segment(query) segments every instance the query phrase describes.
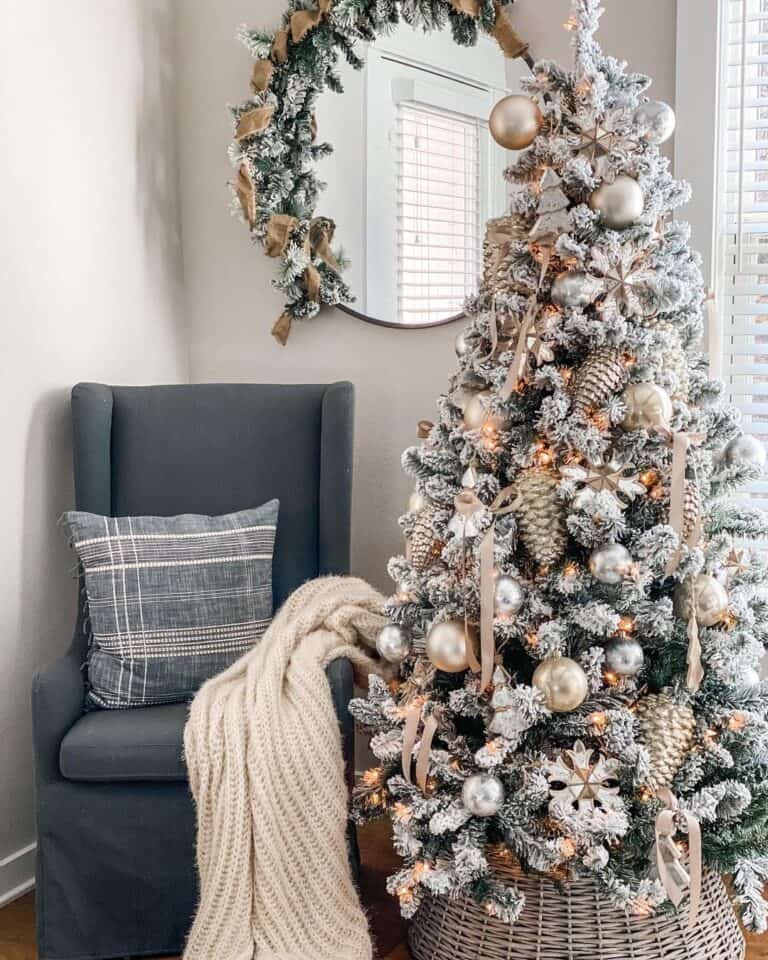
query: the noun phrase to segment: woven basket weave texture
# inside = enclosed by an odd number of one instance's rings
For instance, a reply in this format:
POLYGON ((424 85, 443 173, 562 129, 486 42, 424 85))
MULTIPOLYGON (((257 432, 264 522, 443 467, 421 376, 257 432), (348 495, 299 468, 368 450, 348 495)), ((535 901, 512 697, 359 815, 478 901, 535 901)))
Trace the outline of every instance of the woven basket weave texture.
POLYGON ((526 903, 521 918, 513 926, 488 916, 480 906, 468 898, 452 901, 446 898, 431 898, 422 905, 411 926, 410 941, 413 960, 745 960, 745 943, 721 878, 713 873, 705 874, 698 922, 691 930, 687 930, 688 908, 687 898, 677 913, 657 915, 648 918, 630 917, 608 903, 599 887, 590 880, 577 880, 559 886, 545 877, 522 875, 509 867, 495 867, 495 872, 514 882, 525 895, 526 903))

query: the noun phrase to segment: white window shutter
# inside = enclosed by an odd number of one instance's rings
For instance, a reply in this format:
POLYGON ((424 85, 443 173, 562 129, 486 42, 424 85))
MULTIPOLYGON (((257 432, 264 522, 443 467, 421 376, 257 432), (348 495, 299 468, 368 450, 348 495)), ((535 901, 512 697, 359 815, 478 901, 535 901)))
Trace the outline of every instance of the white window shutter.
POLYGON ((398 106, 396 163, 397 217, 397 284, 398 322, 419 325, 461 313, 464 299, 475 289, 480 271, 481 235, 480 120, 418 103, 401 102, 398 106))

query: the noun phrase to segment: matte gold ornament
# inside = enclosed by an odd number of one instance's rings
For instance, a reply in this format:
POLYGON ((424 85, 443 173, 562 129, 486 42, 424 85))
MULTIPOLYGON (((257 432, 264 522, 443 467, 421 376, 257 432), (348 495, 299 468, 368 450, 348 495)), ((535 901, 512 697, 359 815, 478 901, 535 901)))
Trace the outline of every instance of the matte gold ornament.
POLYGON ((432 521, 438 508, 430 502, 418 514, 410 536, 408 540, 408 550, 410 562, 417 572, 422 572, 432 566, 439 558, 444 544, 436 538, 432 525, 432 521))
POLYGON ((494 775, 487 773, 479 773, 471 776, 464 782, 462 790, 462 802, 467 811, 476 817, 487 817, 495 815, 503 805, 504 799, 504 788, 502 782, 494 775))
POLYGON ((560 656, 544 660, 535 670, 532 681, 533 685, 543 693, 548 709, 557 713, 569 712, 579 707, 588 695, 588 681, 585 672, 577 662, 567 657, 560 656))
POLYGON ((589 568, 592 575, 599 583, 615 585, 623 581, 631 570, 633 562, 630 554, 624 546, 618 543, 610 543, 595 549, 589 557, 589 568))
POLYGON ((624 391, 623 398, 626 409, 626 413, 622 423, 625 430, 651 429, 667 425, 672 415, 672 403, 666 391, 653 382, 636 382, 628 385, 624 391))
POLYGON ((502 99, 494 106, 489 119, 489 129, 495 141, 506 150, 521 150, 531 145, 539 133, 543 119, 540 108, 534 100, 522 95, 511 95, 502 99))
POLYGON ((426 643, 426 653, 433 665, 439 670, 450 673, 462 672, 468 669, 467 644, 473 642, 473 637, 470 630, 469 636, 462 621, 455 620, 438 623, 432 626, 427 636, 426 643))
POLYGON ((624 229, 638 220, 642 215, 644 207, 644 198, 642 190, 636 180, 626 175, 619 175, 610 183, 605 182, 590 195, 589 202, 590 207, 600 214, 602 222, 606 227, 616 230, 624 229))
POLYGON ((381 657, 388 662, 396 664, 401 662, 411 653, 412 642, 410 633, 406 627, 398 624, 391 623, 384 626, 379 632, 376 639, 376 648, 381 657))
POLYGON ((515 483, 516 496, 512 504, 517 520, 521 542, 534 560, 541 564, 551 564, 556 562, 564 555, 568 540, 564 504, 558 493, 558 478, 545 468, 533 467, 521 472, 515 483))
POLYGON ((674 111, 670 105, 662 101, 651 100, 640 105, 635 111, 633 117, 634 121, 641 130, 641 135, 649 142, 657 145, 666 141, 673 135, 676 124, 676 119, 674 111))
POLYGON ((573 401, 574 412, 583 412, 601 408, 617 393, 622 389, 628 378, 628 369, 620 352, 608 347, 601 347, 589 354, 572 378, 569 391, 573 401))
POLYGON ((728 612, 728 595, 724 586, 713 576, 702 573, 684 581, 676 590, 674 596, 674 612, 680 619, 689 620, 694 616, 701 626, 712 626, 724 619, 728 612))
POLYGON ((690 706, 678 703, 666 691, 656 694, 649 694, 637 703, 637 714, 641 740, 649 751, 651 762, 648 785, 654 792, 669 786, 688 755, 693 744, 696 724, 694 714, 690 706))

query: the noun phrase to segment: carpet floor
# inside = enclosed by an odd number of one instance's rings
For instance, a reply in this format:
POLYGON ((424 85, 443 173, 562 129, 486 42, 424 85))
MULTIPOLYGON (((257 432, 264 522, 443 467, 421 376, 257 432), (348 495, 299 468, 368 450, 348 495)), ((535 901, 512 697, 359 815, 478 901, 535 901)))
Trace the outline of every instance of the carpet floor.
MULTIPOLYGON (((362 858, 361 893, 368 910, 381 960, 411 960, 405 943, 406 926, 400 917, 396 901, 385 892, 385 878, 394 868, 398 861, 391 847, 388 826, 384 821, 364 827, 360 832, 362 858)), ((34 944, 34 897, 31 893, 0 910, 0 960, 38 960, 34 944)), ((748 938, 747 960, 768 960, 768 936, 748 938)))

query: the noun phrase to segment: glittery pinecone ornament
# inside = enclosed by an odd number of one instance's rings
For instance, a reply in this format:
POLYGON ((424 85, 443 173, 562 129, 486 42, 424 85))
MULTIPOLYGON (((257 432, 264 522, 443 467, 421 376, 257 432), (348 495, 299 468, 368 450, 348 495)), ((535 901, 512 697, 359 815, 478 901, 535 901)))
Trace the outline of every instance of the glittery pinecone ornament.
POLYGON ((603 407, 610 398, 622 390, 628 378, 628 370, 621 353, 613 349, 603 347, 592 352, 575 372, 571 384, 570 391, 575 411, 582 412, 603 407))
POLYGON ((692 480, 685 480, 683 507, 683 528, 682 532, 683 540, 689 543, 689 538, 698 528, 700 536, 696 539, 701 540, 700 525, 703 508, 702 499, 698 485, 692 480))
POLYGON ((419 572, 426 570, 438 559, 442 551, 444 544, 436 538, 432 525, 433 518, 438 508, 433 504, 427 504, 418 514, 411 533, 408 539, 408 556, 413 567, 419 572))
POLYGON ((668 320, 651 319, 646 324, 656 331, 664 333, 669 343, 663 352, 663 369, 672 376, 673 382, 669 387, 669 393, 672 398, 684 401, 688 399, 690 380, 688 365, 688 359, 679 334, 674 325, 668 320))
POLYGON ((688 706, 678 703, 665 691, 658 694, 649 694, 637 703, 637 712, 641 740, 650 752, 651 764, 648 786, 655 791, 669 786, 688 754, 693 743, 696 722, 692 709, 688 706))
POLYGON ((550 564, 556 562, 564 555, 568 540, 563 503, 558 494, 558 481, 555 475, 543 468, 533 467, 524 471, 516 480, 516 496, 513 505, 518 524, 521 541, 532 558, 540 564, 550 564))
POLYGON ((521 218, 515 215, 511 215, 488 220, 483 245, 483 290, 489 295, 508 293, 510 286, 510 271, 512 266, 514 241, 527 240, 527 231, 521 218))

